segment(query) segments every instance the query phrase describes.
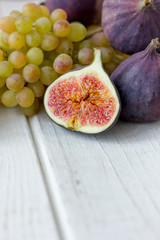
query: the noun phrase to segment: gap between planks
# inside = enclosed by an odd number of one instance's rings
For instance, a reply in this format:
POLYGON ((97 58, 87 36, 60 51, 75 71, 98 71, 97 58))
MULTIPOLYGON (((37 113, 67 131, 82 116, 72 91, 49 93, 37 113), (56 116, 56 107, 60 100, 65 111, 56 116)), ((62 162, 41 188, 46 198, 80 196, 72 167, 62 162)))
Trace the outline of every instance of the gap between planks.
POLYGON ((57 226, 57 230, 59 234, 61 240, 75 240, 71 227, 69 224, 67 217, 66 211, 62 200, 61 197, 59 189, 54 172, 53 173, 53 168, 48 157, 48 155, 43 142, 43 135, 41 132, 41 127, 37 116, 33 116, 32 118, 27 120, 29 125, 36 153, 39 160, 41 169, 45 184, 48 195, 50 201, 52 212, 54 216, 57 226))

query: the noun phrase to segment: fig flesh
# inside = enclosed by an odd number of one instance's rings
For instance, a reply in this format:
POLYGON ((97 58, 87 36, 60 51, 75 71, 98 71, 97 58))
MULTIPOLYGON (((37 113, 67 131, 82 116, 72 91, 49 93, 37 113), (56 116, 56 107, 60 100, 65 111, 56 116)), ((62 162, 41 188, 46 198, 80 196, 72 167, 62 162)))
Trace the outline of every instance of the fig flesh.
POLYGON ((50 85, 46 91, 44 98, 44 104, 46 111, 51 119, 56 122, 56 123, 72 130, 88 133, 92 134, 101 132, 113 126, 119 115, 120 109, 120 104, 119 97, 114 85, 110 80, 108 76, 105 72, 102 67, 101 58, 101 51, 98 49, 94 49, 94 59, 92 63, 88 66, 81 69, 75 70, 67 73, 61 76, 50 85))
POLYGON ((68 18, 69 21, 79 21, 84 24, 86 25, 93 24, 100 24, 101 22, 101 13, 103 0, 61 0, 46 0, 45 5, 49 8, 50 12, 57 8, 61 8, 66 11, 68 18))
POLYGON ((112 46, 121 51, 125 53, 132 54, 140 51, 145 49, 152 39, 160 36, 160 0, 133 0, 135 1, 127 0, 104 0, 103 4, 102 13, 102 24, 105 35, 110 42, 112 46))
POLYGON ((148 122, 158 120, 160 119, 160 104, 159 106, 160 98, 160 55, 157 51, 160 46, 158 39, 153 39, 146 49, 140 52, 133 55, 120 64, 115 71, 111 74, 111 79, 115 84, 119 92, 122 104, 121 117, 122 118, 129 121, 142 122, 148 122))

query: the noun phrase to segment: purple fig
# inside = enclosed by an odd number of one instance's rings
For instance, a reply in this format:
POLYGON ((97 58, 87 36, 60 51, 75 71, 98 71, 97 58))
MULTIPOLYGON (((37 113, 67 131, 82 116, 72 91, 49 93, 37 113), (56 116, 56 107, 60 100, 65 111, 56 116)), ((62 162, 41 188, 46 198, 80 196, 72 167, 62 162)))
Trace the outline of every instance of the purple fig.
POLYGON ((127 0, 104 0, 103 4, 102 13, 102 24, 104 32, 107 38, 110 42, 112 46, 121 51, 125 53, 132 54, 140 51, 145 49, 151 40, 157 37, 160 37, 160 0, 133 0, 135 1, 127 0))
POLYGON ((158 39, 153 39, 146 49, 140 52, 133 55, 120 64, 116 70, 115 70, 111 76, 111 79, 115 84, 119 92, 122 104, 121 117, 122 118, 129 121, 143 122, 147 122, 156 120, 160 119, 160 55, 157 51, 160 46, 160 43, 158 39))
POLYGON ((99 24, 101 21, 101 13, 103 0, 61 0, 46 0, 46 6, 50 9, 48 10, 52 11, 57 8, 61 8, 65 10, 67 12, 68 20, 71 21, 80 21, 86 25, 93 24, 99 24))

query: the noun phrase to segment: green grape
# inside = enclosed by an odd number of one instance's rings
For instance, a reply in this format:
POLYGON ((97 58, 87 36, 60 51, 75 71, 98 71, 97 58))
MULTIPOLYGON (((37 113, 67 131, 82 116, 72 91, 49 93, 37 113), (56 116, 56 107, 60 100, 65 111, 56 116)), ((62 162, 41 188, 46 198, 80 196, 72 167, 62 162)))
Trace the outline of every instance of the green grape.
POLYGON ((4 92, 8 90, 8 89, 5 84, 4 86, 0 88, 0 103, 2 103, 2 96, 4 92))
POLYGON ((53 67, 47 66, 45 66, 41 68, 41 71, 40 80, 44 85, 49 86, 52 82, 58 78, 58 74, 54 71, 53 67))
POLYGON ((35 95, 35 97, 39 97, 43 96, 44 92, 45 92, 45 88, 41 81, 37 81, 33 83, 28 83, 28 87, 32 89, 35 95))
POLYGON ((79 50, 83 48, 88 48, 93 49, 93 44, 91 40, 89 39, 85 39, 87 40, 83 40, 83 41, 79 43, 79 50))
POLYGON ((100 47, 102 54, 102 62, 105 63, 110 62, 113 56, 113 50, 109 48, 105 47, 100 47))
POLYGON ((24 67, 26 63, 27 59, 26 61, 26 57, 24 53, 18 50, 14 51, 9 55, 8 60, 12 65, 15 69, 20 69, 24 67))
POLYGON ((49 18, 50 17, 50 13, 48 7, 47 7, 44 5, 40 5, 40 7, 42 11, 42 15, 45 17, 49 18))
POLYGON ((56 9, 54 10, 53 10, 50 16, 50 18, 53 24, 57 21, 60 20, 66 20, 67 18, 67 13, 62 9, 56 9))
POLYGON ((73 63, 72 59, 69 55, 65 54, 62 54, 58 55, 56 59, 54 61, 53 66, 55 71, 60 74, 63 74, 70 70, 71 70, 73 63))
POLYGON ((14 10, 12 12, 11 10, 10 16, 16 18, 20 17, 21 15, 22 17, 22 13, 20 11, 14 10))
POLYGON ((4 92, 2 96, 1 100, 4 106, 9 107, 13 107, 17 105, 16 94, 15 92, 11 90, 8 90, 4 92))
POLYGON ((58 46, 59 40, 54 34, 50 32, 51 33, 47 33, 43 35, 42 34, 41 48, 45 51, 51 51, 53 50, 58 46))
POLYGON ((56 49, 55 50, 58 54, 65 53, 69 55, 72 55, 73 49, 73 44, 70 40, 66 38, 61 38, 63 39, 60 39, 59 43, 56 49))
POLYGON ((104 68, 108 74, 109 75, 111 75, 113 72, 117 67, 118 66, 117 63, 116 63, 112 61, 109 62, 104 64, 103 63, 104 68))
POLYGON ((0 77, 0 88, 1 88, 5 85, 6 81, 6 78, 4 78, 0 77))
POLYGON ((0 62, 3 61, 3 52, 0 48, 0 62))
POLYGON ((17 18, 15 22, 16 28, 18 32, 23 33, 27 33, 31 31, 32 29, 33 22, 31 18, 27 16, 21 16, 17 18))
POLYGON ((10 34, 8 40, 9 46, 14 49, 17 50, 23 47, 24 45, 25 47, 25 35, 19 32, 14 32, 10 34))
POLYGON ((40 70, 38 66, 33 64, 30 64, 26 65, 23 69, 23 78, 24 78, 26 82, 32 82, 30 83, 38 81, 40 77, 40 70))
POLYGON ((2 17, 0 20, 0 28, 3 32, 12 33, 16 31, 15 20, 17 20, 13 17, 9 16, 4 16, 6 17, 2 17))
POLYGON ((2 32, 1 38, 4 44, 6 44, 8 47, 8 42, 9 34, 5 32, 2 32))
POLYGON ((90 64, 93 60, 94 56, 93 51, 89 48, 82 48, 78 53, 78 59, 80 63, 85 65, 90 64))
POLYGON ((70 25, 70 31, 67 37, 73 42, 78 42, 83 40, 86 36, 87 32, 85 26, 79 22, 72 22, 70 25))
POLYGON ((13 70, 13 67, 11 63, 7 61, 3 61, 1 62, 0 63, 0 77, 5 78, 12 74, 13 70))
POLYGON ((27 59, 27 62, 32 64, 39 65, 43 62, 44 55, 42 50, 39 48, 35 47, 30 49, 29 50, 26 55, 27 59))
POLYGON ((31 117, 37 113, 39 109, 39 102, 37 98, 35 98, 34 103, 29 107, 21 107, 22 112, 28 117, 31 117))
POLYGON ((108 40, 105 36, 103 32, 97 32, 99 33, 95 33, 92 37, 91 40, 94 45, 98 47, 109 47, 110 45, 109 41, 108 40))
POLYGON ((33 29, 28 33, 26 35, 26 42, 29 47, 38 47, 40 45, 41 41, 41 35, 34 29, 33 29))
POLYGON ((21 90, 16 93, 16 99, 18 104, 22 107, 30 107, 33 103, 35 99, 34 93, 31 89, 27 87, 23 87, 21 90))
POLYGON ((52 61, 48 59, 44 59, 41 65, 40 64, 40 68, 44 67, 45 66, 51 66, 52 68, 53 64, 53 61, 52 61))
POLYGON ((13 91, 18 91, 24 87, 25 83, 25 81, 23 77, 21 76, 23 75, 17 74, 12 74, 7 78, 6 83, 6 84, 8 88, 9 89, 13 91))
POLYGON ((42 18, 38 18, 35 23, 35 26, 38 32, 42 34, 48 33, 51 29, 52 27, 51 21, 47 18, 45 17, 40 17, 42 18))
POLYGON ((56 36, 61 37, 65 37, 69 34, 70 30, 70 25, 68 21, 66 20, 59 20, 55 22, 53 26, 53 30, 56 36))
POLYGON ((27 16, 32 17, 30 18, 34 21, 39 18, 42 17, 42 13, 43 14, 40 6, 34 3, 27 3, 23 6, 22 11, 22 12, 24 16, 27 16))
POLYGON ((44 55, 45 59, 51 60, 52 61, 52 65, 53 67, 53 62, 57 56, 58 54, 53 50, 54 51, 44 52, 44 55))

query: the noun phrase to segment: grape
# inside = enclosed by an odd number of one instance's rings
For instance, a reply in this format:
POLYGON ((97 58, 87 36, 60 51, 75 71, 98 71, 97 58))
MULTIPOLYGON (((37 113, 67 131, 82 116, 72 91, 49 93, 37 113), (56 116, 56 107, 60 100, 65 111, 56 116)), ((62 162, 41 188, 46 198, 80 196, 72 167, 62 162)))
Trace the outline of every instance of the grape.
POLYGON ((9 89, 13 91, 18 91, 22 88, 24 87, 25 81, 23 77, 21 76, 23 75, 17 74, 11 74, 8 78, 7 77, 6 84, 8 88, 9 89))
POLYGON ((59 54, 64 53, 69 54, 67 55, 72 55, 73 49, 73 44, 70 40, 66 38, 61 38, 63 39, 60 39, 58 46, 55 51, 59 54))
POLYGON ((85 40, 81 42, 80 41, 79 48, 79 49, 86 48, 94 49, 93 48, 93 44, 91 40, 89 39, 87 39, 85 40))
POLYGON ((37 19, 35 23, 35 26, 38 32, 42 34, 48 33, 51 29, 52 27, 52 25, 49 19, 45 17, 40 17, 42 18, 37 19))
POLYGON ((23 69, 23 75, 24 79, 28 82, 32 82, 30 83, 38 81, 40 77, 40 70, 38 66, 33 64, 30 64, 26 65, 23 69))
POLYGON ((13 107, 17 105, 16 94, 15 92, 11 90, 8 90, 4 92, 2 96, 1 100, 4 106, 9 107, 13 107))
POLYGON ((5 16, 7 17, 2 17, 0 20, 0 28, 3 32, 12 33, 16 31, 15 20, 16 20, 15 18, 10 16, 5 16))
POLYGON ((33 103, 35 99, 35 97, 33 92, 30 88, 26 87, 23 87, 21 90, 16 93, 16 99, 18 104, 22 107, 30 107, 33 103))
POLYGON ((1 63, 0 61, 0 77, 4 78, 7 77, 12 74, 13 70, 13 67, 10 62, 6 61, 2 61, 1 63))
POLYGON ((59 39, 57 37, 56 38, 54 34, 50 32, 51 33, 47 33, 43 35, 42 34, 41 48, 45 51, 50 51, 54 50, 57 46, 59 42, 59 39))
POLYGON ((99 32, 95 34, 94 34, 91 39, 93 44, 98 47, 109 47, 110 45, 109 41, 108 40, 105 36, 103 32, 99 32))
POLYGON ((14 51, 9 55, 8 60, 10 62, 14 68, 19 69, 20 69, 25 66, 26 62, 26 57, 24 53, 18 50, 17 50, 15 51, 14 51))
POLYGON ((72 67, 73 62, 71 57, 69 55, 65 54, 62 54, 58 55, 56 59, 54 61, 53 66, 55 71, 60 74, 63 74, 70 70, 72 67))
POLYGON ((59 20, 55 22, 53 26, 53 30, 56 36, 61 37, 65 37, 69 34, 70 30, 70 25, 68 21, 66 20, 59 20))
POLYGON ((17 18, 15 22, 16 27, 17 31, 23 33, 27 33, 31 31, 32 29, 33 22, 31 18, 27 16, 21 16, 17 18))
POLYGON ((113 72, 117 67, 118 66, 117 63, 116 63, 112 61, 109 62, 104 64, 104 68, 109 75, 111 75, 113 72))
POLYGON ((102 31, 102 26, 100 25, 96 25, 92 24, 94 25, 89 25, 87 28, 87 37, 92 36, 96 33, 102 31))
POLYGON ((58 78, 58 74, 54 71, 53 67, 47 66, 45 66, 41 68, 41 71, 40 80, 44 85, 49 86, 52 82, 58 78))
POLYGON ((0 88, 0 104, 2 101, 2 96, 4 92, 8 90, 8 89, 5 84, 4 86, 0 88))
POLYGON ((51 66, 52 68, 53 64, 53 61, 52 61, 48 59, 44 59, 41 65, 40 66, 41 68, 45 66, 51 66))
POLYGON ((3 52, 0 48, 0 62, 3 61, 3 52))
POLYGON ((4 78, 0 77, 0 88, 1 88, 5 85, 6 81, 6 78, 4 78))
POLYGON ((47 7, 44 5, 40 5, 40 7, 42 11, 42 15, 45 17, 49 18, 50 17, 50 13, 48 7, 47 7))
POLYGON ((43 51, 39 48, 36 47, 32 48, 28 51, 26 55, 28 63, 34 64, 36 65, 40 65, 43 61, 44 56, 43 51))
POLYGON ((62 9, 56 9, 54 10, 53 10, 50 16, 50 18, 53 24, 57 21, 60 20, 66 20, 67 18, 67 13, 62 9))
POLYGON ((35 21, 43 15, 42 10, 40 6, 34 3, 27 3, 23 6, 22 11, 22 12, 24 16, 28 16, 31 17, 32 20, 35 21))
POLYGON ((24 34, 18 32, 14 32, 15 33, 11 33, 9 36, 8 41, 10 47, 17 50, 21 48, 25 45, 25 38, 24 34))
POLYGON ((12 12, 11 10, 10 16, 16 18, 20 17, 21 15, 22 17, 22 13, 20 11, 14 10, 12 12))
POLYGON ((35 97, 39 97, 43 96, 44 92, 45 92, 45 88, 41 81, 37 81, 33 83, 30 83, 29 82, 28 87, 32 89, 35 95, 35 97))
POLYGON ((110 48, 104 47, 100 47, 102 54, 102 62, 105 63, 110 62, 113 56, 113 52, 110 48))
POLYGON ((90 64, 93 60, 94 56, 93 51, 89 48, 82 48, 78 53, 78 59, 80 63, 86 65, 86 64, 90 64))
POLYGON ((31 117, 37 113, 39 108, 39 103, 38 99, 35 99, 33 104, 29 107, 21 107, 21 109, 26 116, 31 117))
POLYGON ((4 44, 6 44, 8 47, 8 42, 9 34, 5 32, 2 32, 1 38, 4 44))
POLYGON ((67 37, 73 42, 77 42, 82 41, 86 36, 86 32, 87 34, 85 26, 79 22, 72 22, 70 25, 70 31, 67 37))
POLYGON ((28 33, 26 35, 26 42, 29 47, 38 47, 40 45, 41 41, 41 35, 34 29, 33 29, 28 33))
POLYGON ((73 70, 81 68, 85 67, 84 66, 80 64, 73 64, 72 68, 73 70))

